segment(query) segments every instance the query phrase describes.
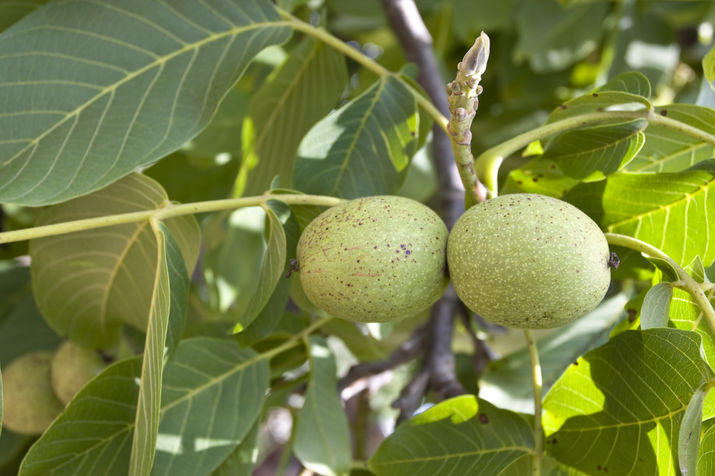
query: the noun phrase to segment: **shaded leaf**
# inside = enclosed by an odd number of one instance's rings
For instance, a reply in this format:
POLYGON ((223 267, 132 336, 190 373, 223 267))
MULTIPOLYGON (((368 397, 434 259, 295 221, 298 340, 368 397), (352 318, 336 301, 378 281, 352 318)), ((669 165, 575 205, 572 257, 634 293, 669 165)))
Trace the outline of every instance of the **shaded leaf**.
POLYGON ((415 98, 402 82, 391 76, 381 78, 362 94, 316 124, 307 134, 300 145, 294 169, 293 182, 295 187, 304 193, 331 195, 346 198, 383 194, 394 194, 403 182, 407 166, 417 147, 418 116, 415 98))
POLYGON ((258 276, 256 278, 257 284, 254 293, 245 310, 239 317, 238 321, 233 332, 240 332, 251 324, 268 302, 272 295, 283 273, 286 261, 286 237, 281 221, 273 210, 269 207, 264 207, 267 219, 266 227, 267 239, 267 244, 258 276))
POLYGON ((36 350, 48 350, 52 351, 58 347, 61 342, 59 337, 45 322, 36 307, 31 287, 29 268, 20 266, 9 262, 0 262, 0 365, 6 365, 20 355, 36 350))
POLYGON ((497 408, 485 401, 468 394, 444 401, 403 423, 382 443, 367 464, 377 476, 391 476, 425 474, 474 474, 487 466, 492 474, 522 476, 531 472, 531 460, 534 449, 533 432, 526 420, 515 413, 497 408))
MULTIPOLYGON (((622 293, 606 299, 598 308, 572 323, 557 329, 537 342, 539 351, 544 392, 548 391, 566 369, 584 353, 606 342, 614 325, 624 317, 623 309, 629 298, 629 294, 622 293)), ((533 396, 533 387, 524 383, 530 381, 531 375, 530 357, 526 348, 522 348, 490 363, 479 381, 479 397, 497 403, 499 407, 519 412, 534 414, 533 396)))
POLYGON ((600 2, 576 5, 566 9, 555 0, 547 0, 540 2, 527 2, 517 10, 516 23, 519 39, 514 51, 517 60, 528 59, 531 66, 536 72, 545 72, 561 70, 583 58, 594 49, 601 36, 601 22, 608 12, 607 4, 600 2))
POLYGON ((586 354, 567 370, 547 395, 544 402, 544 424, 547 452, 558 460, 590 474, 598 470, 612 474, 627 474, 637 467, 640 474, 675 473, 676 461, 671 446, 676 442, 681 418, 694 391, 714 374, 700 356, 700 337, 692 332, 660 328, 643 331, 627 331, 618 335, 601 347, 586 354))
POLYGON ((257 453, 257 443, 260 424, 257 419, 248 433, 236 448, 210 476, 251 476, 257 453))
POLYGON ((673 293, 673 288, 671 284, 666 282, 661 282, 652 287, 645 296, 640 313, 641 329, 646 329, 667 327, 669 318, 670 303, 673 293))
POLYGON ((184 152, 177 152, 166 157, 154 165, 143 171, 144 175, 148 176, 159 182, 166 191, 171 200, 185 203, 208 200, 222 199, 230 196, 233 185, 233 178, 238 170, 239 162, 237 158, 224 163, 220 158, 208 160, 195 157, 184 152))
POLYGON ((35 9, 44 4, 47 0, 28 0, 18 1, 14 0, 10 1, 6 0, 4 1, 0 1, 0 32, 20 20, 21 18, 30 13, 35 9))
MULTIPOLYGON (((89 348, 104 346, 115 342, 120 327, 126 323, 144 332, 149 317, 157 267, 156 252, 157 242, 148 221, 119 225, 33 240, 30 245, 33 290, 38 299, 38 307, 49 324, 61 335, 66 336, 89 348)), ((154 209, 167 206, 169 202, 163 189, 151 179, 138 174, 132 174, 102 190, 47 209, 38 219, 38 225, 48 224, 120 213, 154 209)), ((187 272, 192 270, 197 259, 200 236, 197 223, 192 215, 168 219, 166 224, 181 249, 187 272)))
POLYGON ((706 396, 710 388, 710 383, 706 382, 697 389, 690 400, 684 415, 681 421, 678 439, 678 461, 681 474, 686 475, 695 475, 698 461, 699 445, 701 433, 703 406, 706 396))
POLYGON ((645 141, 643 131, 647 125, 647 121, 639 119, 625 123, 604 125, 568 131, 554 138, 549 144, 542 159, 549 159, 557 163, 561 169, 569 176, 585 181, 599 180, 621 169, 632 160, 642 147, 645 141))
MULTIPOLYGON (((152 474, 208 475, 226 459, 249 431, 258 415, 268 384, 268 366, 265 357, 250 350, 240 350, 233 342, 225 339, 197 338, 182 341, 173 359, 165 364, 159 433, 152 474)), ((126 475, 129 469, 130 449, 139 392, 138 382, 141 375, 141 357, 115 362, 84 387, 26 455, 20 472, 21 476, 85 475, 89 474, 126 475)))
POLYGON ((635 237, 660 249, 681 265, 688 265, 697 254, 707 263, 715 258, 715 246, 711 246, 710 225, 715 204, 715 161, 707 161, 683 172, 656 174, 615 174, 601 182, 580 185, 571 190, 564 198, 584 211, 608 231, 635 237))
POLYGON ((261 194, 268 189, 274 176, 278 175, 283 186, 290 187, 293 173, 293 165, 298 147, 302 138, 318 120, 322 119, 337 103, 347 83, 348 78, 344 55, 322 42, 306 37, 291 53, 287 60, 261 87, 253 96, 243 126, 243 161, 236 188, 237 192, 247 195, 261 194))
POLYGON ((311 376, 309 381, 303 406, 298 415, 293 444, 293 449, 297 457, 305 467, 320 474, 332 476, 348 474, 351 463, 351 452, 350 433, 347 417, 341 403, 337 387, 337 371, 334 357, 330 349, 322 338, 311 336, 308 341, 310 349, 311 376))
POLYGON ((236 82, 252 58, 266 46, 285 41, 291 33, 289 27, 281 22, 270 2, 251 0, 219 0, 210 4, 195 0, 172 4, 155 0, 127 0, 120 5, 110 0, 66 0, 52 2, 28 15, 0 35, 0 85, 7 100, 0 121, 0 201, 36 205, 60 202, 100 189, 141 166, 147 165, 177 149, 205 127, 223 96, 236 82))

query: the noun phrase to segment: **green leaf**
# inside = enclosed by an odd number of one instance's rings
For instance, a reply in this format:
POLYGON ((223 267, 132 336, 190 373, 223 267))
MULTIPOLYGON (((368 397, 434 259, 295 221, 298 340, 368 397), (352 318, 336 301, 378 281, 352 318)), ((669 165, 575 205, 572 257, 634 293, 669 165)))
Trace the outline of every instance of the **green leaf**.
POLYGON ((264 207, 267 219, 267 245, 258 276, 256 277, 257 283, 254 293, 246 309, 240 316, 234 330, 235 334, 240 332, 253 322, 270 299, 283 273, 286 261, 286 236, 280 219, 270 207, 264 207))
MULTIPOLYGON (((114 343, 123 323, 129 324, 143 332, 146 328, 152 303, 155 280, 157 242, 148 221, 96 229, 34 240, 30 243, 31 267, 34 294, 38 297, 38 307, 50 325, 61 335, 66 336, 90 348, 102 347, 114 343)), ((154 209, 167 206, 169 202, 163 189, 151 179, 138 174, 132 174, 102 190, 46 209, 38 220, 38 225, 48 224, 120 213, 154 209)), ((192 270, 197 259, 200 236, 197 223, 191 215, 169 219, 165 222, 181 249, 187 272, 192 270)))
POLYGON ((165 360, 172 357, 174 352, 178 346, 184 332, 189 305, 190 279, 186 269, 180 247, 167 226, 162 222, 159 229, 164 238, 166 250, 166 260, 168 276, 170 302, 165 351, 165 360))
MULTIPOLYGON (((228 457, 249 431, 259 413, 267 389, 269 368, 264 355, 257 355, 253 350, 242 350, 228 339, 196 338, 182 341, 173 357, 165 366, 157 448, 152 474, 191 475, 208 475, 228 457)), ((138 382, 141 374, 141 358, 137 357, 115 363, 84 387, 26 455, 20 474, 24 476, 84 475, 89 474, 126 475, 129 469, 130 449, 139 392, 138 382)))
POLYGON ((607 83, 585 95, 579 96, 562 104, 551 113, 547 122, 551 122, 579 115, 607 110, 642 109, 651 109, 652 105, 648 99, 651 91, 650 84, 643 74, 636 72, 630 72, 617 75, 607 83))
POLYGON ((159 429, 159 441, 152 475, 183 475, 192 476, 209 475, 231 454, 249 432, 259 415, 268 387, 269 369, 267 359, 249 349, 239 349, 233 341, 224 339, 196 338, 182 341, 173 360, 166 365, 162 401, 162 417, 159 429))
POLYGON ((322 338, 313 336, 309 338, 311 375, 306 392, 304 404, 299 413, 294 438, 293 449, 297 457, 305 467, 317 473, 331 476, 348 474, 351 463, 351 444, 347 417, 341 403, 337 387, 337 371, 334 357, 330 349, 322 338))
MULTIPOLYGON (((677 329, 691 330, 697 332, 702 337, 702 346, 704 357, 711 367, 715 369, 715 338, 700 308, 695 302, 690 294, 680 289, 674 289, 670 307, 670 321, 677 329)), ((715 306, 715 289, 711 289, 706 295, 711 304, 715 306)))
POLYGON ((707 476, 713 474, 715 471, 715 425, 711 425, 703 434, 700 441, 700 446, 698 456, 697 467, 699 471, 695 474, 698 476, 707 476))
POLYGON ((37 309, 31 288, 29 268, 9 262, 0 262, 0 365, 9 363, 17 357, 28 352, 36 350, 47 350, 52 351, 58 347, 61 342, 59 337, 46 323, 37 309))
POLYGON ((508 0, 496 2, 490 0, 451 0, 452 6, 451 10, 452 16, 452 25, 458 38, 465 44, 471 45, 479 35, 481 31, 487 31, 491 32, 509 27, 512 21, 512 15, 514 11, 514 0, 508 0))
POLYGON ((287 61, 265 82, 252 98, 247 116, 243 123, 243 160, 236 190, 246 195, 262 194, 268 189, 274 176, 278 175, 282 186, 290 187, 296 153, 301 140, 314 124, 328 114, 338 101, 347 83, 348 77, 344 56, 324 43, 306 37, 289 56, 287 61))
POLYGON ((570 367, 549 392, 544 401, 544 424, 547 452, 561 462, 590 474, 599 471, 615 474, 627 474, 637 469, 639 474, 660 474, 675 473, 676 457, 671 448, 677 438, 680 420, 692 395, 701 384, 712 377, 713 373, 700 356, 700 337, 693 332, 659 328, 642 331, 627 331, 618 335, 601 347, 586 354, 570 367))
POLYGON ((702 423, 703 407, 706 395, 710 389, 710 382, 706 382, 697 389, 690 400, 684 415, 681 421, 678 439, 678 455, 679 469, 683 475, 695 475, 697 466, 702 423))
MULTIPOLYGON (((651 123, 645 131, 646 143, 634 160, 626 166, 626 170, 633 172, 675 172, 683 170, 715 156, 715 146, 704 142, 699 139, 657 123, 651 123)), ((675 120, 695 127, 711 134, 715 134, 715 112, 709 108, 686 104, 674 104, 664 107, 656 108, 655 112, 675 120)))
POLYGON ((715 44, 703 58, 702 63, 703 70, 705 79, 710 85, 713 90, 715 90, 715 44))
POLYGON ((211 5, 195 0, 174 4, 152 0, 126 0, 120 5, 110 0, 58 0, 34 11, 0 35, 0 88, 11 101, 6 103, 0 121, 0 201, 37 205, 61 202, 97 190, 177 149, 205 127, 225 94, 237 81, 252 58, 266 46, 286 41, 291 29, 281 21, 270 2, 254 0, 219 0, 211 5))
MULTIPOLYGON (((610 331, 616 323, 623 319, 624 315, 623 309, 629 298, 629 293, 620 293, 604 301, 598 308, 572 323, 557 329, 537 342, 539 351, 544 393, 550 388, 573 362, 586 352, 606 342, 610 331)), ((500 408, 508 409, 513 411, 534 414, 533 398, 533 386, 524 383, 530 381, 531 377, 530 357, 526 348, 522 348, 490 363, 479 381, 479 395, 486 400, 499 403, 500 408)))
POLYGON ((259 420, 256 420, 252 427, 236 448, 210 476, 251 476, 256 457, 258 452, 257 447, 257 443, 260 424, 259 420))
POLYGON ((546 0, 538 2, 526 2, 518 8, 516 16, 516 27, 519 34, 518 42, 514 50, 514 54, 517 60, 527 59, 534 70, 541 73, 561 70, 583 58, 596 48, 601 36, 601 23, 608 13, 607 4, 603 2, 575 5, 570 8, 564 8, 555 0, 546 0))
POLYGON ((293 182, 295 187, 305 193, 331 195, 346 198, 355 198, 361 196, 396 193, 403 182, 407 166, 417 147, 418 116, 415 98, 402 82, 391 76, 381 78, 362 94, 316 124, 301 142, 294 168, 293 182))
POLYGON ((624 123, 602 125, 565 132, 554 138, 549 144, 542 159, 549 159, 557 163, 568 176, 585 181, 596 181, 614 173, 630 162, 644 145, 645 139, 643 132, 647 125, 647 121, 640 119, 624 123))
MULTIPOLYGON (((151 472, 155 453, 159 423, 164 355, 169 324, 170 307, 172 303, 169 276, 168 252, 178 253, 181 261, 180 252, 176 243, 170 244, 170 233, 166 227, 157 221, 151 220, 151 229, 156 240, 156 262, 149 317, 147 325, 137 408, 130 460, 129 476, 141 476, 151 472)), ((177 345, 179 337, 174 332, 172 344, 177 345)), ((179 262, 178 265, 183 267, 183 263, 179 262)))
POLYGON ((46 2, 46 0, 24 0, 20 1, 14 0, 0 1, 0 32, 9 27, 34 10, 46 2))
POLYGON ((378 476, 392 476, 424 474, 474 474, 481 469, 488 468, 491 474, 520 476, 531 473, 531 460, 534 449, 533 432, 526 420, 515 413, 497 408, 487 402, 468 394, 447 400, 401 424, 381 445, 367 464, 378 476))
POLYGON ((666 282, 661 282, 652 287, 647 293, 643 302, 640 313, 641 329, 663 328, 668 326, 670 304, 673 293, 673 288, 671 284, 666 282))
POLYGON ((715 259, 715 247, 709 245, 709 225, 712 221, 712 212, 715 208, 715 160, 704 162, 684 172, 656 174, 615 174, 600 182, 580 185, 571 190, 564 198, 586 212, 607 231, 635 237, 660 249, 681 265, 688 265, 697 254, 706 262, 715 259))

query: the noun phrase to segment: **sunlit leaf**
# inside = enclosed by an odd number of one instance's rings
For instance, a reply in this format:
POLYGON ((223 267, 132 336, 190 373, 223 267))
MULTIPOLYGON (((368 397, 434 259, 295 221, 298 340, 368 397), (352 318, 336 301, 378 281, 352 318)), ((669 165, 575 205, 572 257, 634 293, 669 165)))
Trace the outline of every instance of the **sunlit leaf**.
POLYGON ((558 167, 556 163, 550 160, 539 157, 533 159, 521 167, 510 172, 504 185, 501 191, 503 194, 524 192, 527 193, 537 193, 560 198, 580 182, 579 180, 568 176, 558 167))
POLYGON ((243 161, 237 189, 245 195, 261 194, 267 190, 274 176, 278 175, 283 186, 292 186, 293 165, 298 147, 302 138, 318 120, 322 119, 335 105, 343 92, 348 79, 344 56, 322 42, 306 37, 290 55, 287 60, 263 85, 252 97, 247 116, 243 123, 243 161))
POLYGON ((697 465, 698 471, 695 475, 699 476, 709 476, 715 472, 715 425, 712 425, 703 432, 700 443, 697 465))
POLYGON ((309 341, 310 351, 311 375, 306 392, 304 404, 298 415, 293 444, 294 453, 304 466, 318 473, 333 476, 346 474, 349 470, 351 462, 351 454, 350 433, 347 417, 340 401, 337 386, 337 372, 334 356, 324 340, 318 337, 311 337, 309 341))
POLYGON ((652 287, 646 295, 640 312, 641 328, 647 329, 663 327, 667 327, 669 316, 670 304, 673 293, 673 288, 671 284, 666 282, 661 282, 652 287))
POLYGON ((547 122, 551 122, 583 114, 615 109, 652 109, 651 103, 648 99, 651 91, 650 84, 643 74, 636 72, 628 72, 616 76, 607 83, 587 94, 575 98, 566 102, 552 112, 547 122))
POLYGON ((477 474, 481 469, 488 468, 491 474, 521 476, 531 473, 531 460, 534 449, 533 432, 526 420, 516 413, 499 409, 487 402, 469 394, 444 401, 403 423, 383 442, 367 465, 379 476, 392 476, 424 474, 477 474))
MULTIPOLYGON (((250 350, 240 350, 235 343, 225 339, 197 338, 182 341, 174 356, 165 366, 157 448, 152 475, 208 475, 224 461, 248 433, 259 413, 268 384, 268 365, 265 357, 250 350)), ((141 374, 141 357, 116 362, 84 387, 30 450, 24 459, 20 476, 86 475, 91 474, 126 476, 129 468, 130 452, 139 389, 138 384, 141 374)))
POLYGON ((715 256, 711 225, 715 208, 715 161, 706 161, 688 170, 676 173, 650 174, 616 174, 601 182, 580 185, 571 190, 564 199, 581 208, 608 231, 635 237, 660 249, 681 265, 688 265, 697 254, 706 262, 712 261, 715 256))
POLYGON ((715 44, 703 58, 702 63, 705 80, 708 81, 712 89, 715 90, 715 44))
POLYGON ((294 168, 293 183, 296 188, 305 193, 331 195, 346 198, 382 194, 395 194, 403 182, 407 166, 417 147, 418 117, 416 100, 409 90, 396 78, 389 76, 380 79, 358 97, 323 119, 312 128, 301 142, 294 168))
POLYGON ((569 176, 586 181, 600 180, 605 176, 612 174, 622 168, 632 160, 644 144, 645 138, 643 131, 647 125, 646 120, 636 120, 627 123, 604 125, 568 131, 554 138, 549 144, 542 159, 549 159, 557 163, 561 169, 569 176))
MULTIPOLYGON (((38 307, 48 322, 60 335, 69 337, 87 347, 100 347, 113 343, 122 324, 127 323, 144 332, 149 317, 155 281, 156 259, 156 239, 147 221, 109 227, 32 240, 30 245, 32 280, 38 307)), ((126 212, 154 209, 170 205, 165 193, 155 181, 139 174, 132 174, 102 190, 46 209, 37 222, 40 225, 126 212)), ((166 224, 181 249, 187 272, 192 271, 197 258, 200 238, 197 224, 192 215, 168 219, 166 224)))
POLYGON ((680 425, 678 440, 678 461, 680 470, 683 475, 692 475, 697 474, 696 469, 698 461, 698 454, 701 432, 703 408, 704 401, 709 389, 709 383, 704 383, 695 392, 691 398, 680 425))
POLYGON ((558 460, 590 474, 599 471, 615 474, 627 474, 637 467, 639 474, 674 474, 678 463, 670 445, 676 445, 680 422, 692 395, 700 385, 714 376, 709 367, 700 357, 700 337, 692 332, 660 328, 643 331, 627 331, 618 335, 601 347, 586 354, 571 366, 546 396, 544 403, 544 423, 547 452, 558 460))
POLYGON ((237 81, 252 58, 266 46, 286 41, 290 33, 289 27, 281 22, 270 2, 251 0, 219 0, 209 3, 196 0, 174 3, 151 0, 129 0, 119 3, 109 0, 58 0, 34 11, 0 35, 0 88, 6 100, 0 120, 0 201, 37 205, 59 202, 100 189, 141 166, 147 165, 177 149, 205 127, 223 96, 237 81))
MULTIPOLYGON (((634 160, 626 166, 626 170, 636 172, 675 172, 683 170, 703 161, 715 157, 715 146, 671 127, 667 127, 658 123, 651 123, 645 131, 646 143, 634 160)), ((656 108, 655 112, 669 118, 694 127, 711 134, 715 134, 715 111, 708 108, 684 104, 674 104, 664 107, 656 108)))

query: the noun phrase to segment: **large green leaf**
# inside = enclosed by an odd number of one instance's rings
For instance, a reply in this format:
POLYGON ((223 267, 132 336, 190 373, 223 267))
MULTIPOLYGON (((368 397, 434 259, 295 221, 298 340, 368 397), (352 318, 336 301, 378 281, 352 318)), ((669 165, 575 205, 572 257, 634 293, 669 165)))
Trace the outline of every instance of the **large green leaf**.
POLYGON ((251 476, 257 453, 257 442, 260 425, 257 419, 250 431, 236 448, 210 476, 251 476))
POLYGON ((706 264, 715 259, 715 248, 712 244, 712 234, 711 225, 715 208, 715 161, 706 161, 688 170, 676 173, 648 174, 616 174, 601 182, 579 185, 566 194, 565 199, 581 208, 608 231, 632 236, 659 248, 680 264, 687 266, 698 254, 706 264))
POLYGON ((236 82, 252 58, 266 46, 286 41, 291 29, 280 19, 270 2, 255 0, 217 0, 210 3, 194 0, 174 4, 155 0, 126 0, 120 4, 110 0, 58 0, 32 12, 0 35, 0 90, 6 99, 0 120, 0 201, 36 205, 60 202, 102 188, 139 167, 149 164, 177 149, 206 126, 223 96, 236 82))
POLYGON ((181 475, 192 476, 209 475, 229 456, 249 432, 259 415, 268 386, 269 372, 268 359, 249 349, 239 349, 233 341, 224 339, 197 338, 182 341, 173 359, 166 366, 162 396, 161 421, 159 428, 159 442, 152 475, 181 475))
MULTIPOLYGON (((268 366, 265 358, 250 350, 240 350, 232 341, 224 339, 198 338, 182 341, 173 359, 165 367, 157 449, 152 474, 208 475, 224 461, 247 434, 257 417, 268 385, 268 366)), ((139 390, 138 384, 141 374, 141 358, 137 357, 119 362, 109 367, 80 391, 66 409, 34 445, 25 457, 20 474, 24 476, 84 475, 93 474, 126 476, 129 468, 130 450, 139 390)))
POLYGON ((567 175, 558 167, 556 163, 550 160, 539 157, 531 160, 521 167, 510 172, 500 193, 504 194, 521 192, 542 194, 559 198, 565 194, 572 188, 581 182, 580 181, 567 175))
POLYGON ((381 445, 367 464, 378 476, 421 475, 458 475, 479 474, 479 470, 489 469, 489 474, 521 476, 531 473, 531 461, 534 450, 533 432, 526 420, 515 413, 498 408, 469 394, 445 401, 401 424, 381 445))
POLYGON ((636 120, 624 123, 604 125, 580 129, 566 132, 554 138, 546 148, 543 158, 555 161, 568 176, 587 181, 599 180, 606 176, 614 173, 630 162, 644 145, 645 139, 643 132, 647 125, 646 120, 636 120))
POLYGON ((296 153, 301 140, 314 124, 321 119, 335 106, 343 91, 348 79, 344 56, 322 42, 306 37, 290 55, 288 59, 263 85, 252 98, 247 116, 243 123, 243 161, 237 190, 247 195, 261 194, 268 189, 274 177, 278 174, 282 186, 290 187, 296 153))
POLYGON ((545 72, 561 70, 581 59, 595 49, 601 35, 601 23, 609 11, 605 2, 595 2, 565 7, 556 0, 545 0, 537 2, 526 2, 517 9, 516 24, 519 35, 519 40, 514 50, 514 54, 518 60, 528 59, 531 66, 536 72, 545 72))
POLYGON ((700 356, 700 337, 693 332, 659 328, 642 331, 626 331, 611 339, 607 344, 586 354, 572 365, 546 396, 544 403, 544 423, 547 452, 560 461, 591 474, 596 470, 616 474, 629 474, 637 469, 637 474, 672 474, 676 472, 677 462, 676 452, 680 422, 692 395, 701 384, 712 377, 713 373, 700 356))
POLYGON ((715 425, 710 425, 703 433, 701 438, 698 456, 697 465, 698 470, 696 474, 698 476, 708 476, 715 473, 715 425))
POLYGON ((337 370, 333 354, 323 339, 319 337, 309 337, 311 374, 306 392, 304 404, 299 413, 293 443, 293 448, 296 455, 306 468, 318 473, 330 476, 345 475, 349 472, 351 461, 351 444, 347 417, 341 403, 337 387, 337 370))
MULTIPOLYGON (((121 225, 33 240, 30 246, 32 279, 34 292, 38 299, 38 307, 50 325, 61 335, 69 337, 89 347, 100 347, 114 342, 121 324, 127 323, 142 331, 146 329, 155 287, 156 253, 157 241, 147 221, 138 223, 121 225)), ((163 189, 150 178, 133 173, 102 190, 47 209, 38 220, 39 225, 93 217, 165 207, 170 204, 163 189)), ((191 215, 167 220, 166 224, 181 249, 188 273, 192 270, 197 259, 200 236, 195 219, 191 215)))
MULTIPOLYGON (((586 352, 606 342, 612 327, 624 317, 623 307, 628 301, 630 295, 624 292, 609 298, 593 311, 572 323, 557 329, 537 342, 539 351, 544 392, 548 391, 566 369, 577 359, 586 352)), ((479 397, 497 403, 500 408, 526 413, 534 413, 533 396, 533 385, 524 384, 531 379, 530 357, 527 348, 522 348, 490 363, 479 381, 479 397)))
POLYGON ((302 192, 353 198, 361 196, 396 193, 403 182, 407 166, 417 147, 418 116, 416 101, 411 92, 396 77, 389 76, 381 78, 358 97, 317 123, 301 142, 294 168, 293 185, 302 192))
MULTIPOLYGON (((674 172, 683 170, 705 160, 715 157, 715 146, 704 142, 699 139, 683 133, 671 127, 666 127, 657 123, 651 123, 645 131, 646 141, 644 146, 634 160, 626 166, 626 170, 634 172, 674 172)), ((715 134, 715 111, 708 108, 685 104, 674 104, 664 107, 656 108, 655 112, 664 116, 695 127, 711 134, 715 134)))

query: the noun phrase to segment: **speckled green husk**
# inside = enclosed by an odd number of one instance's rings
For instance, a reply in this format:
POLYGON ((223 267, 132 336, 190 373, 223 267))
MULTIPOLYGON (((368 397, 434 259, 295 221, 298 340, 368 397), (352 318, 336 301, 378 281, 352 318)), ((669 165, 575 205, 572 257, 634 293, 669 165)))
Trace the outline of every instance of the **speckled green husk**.
POLYGON ((326 210, 307 226, 298 242, 298 263, 301 282, 307 296, 313 304, 333 316, 359 322, 385 322, 410 317, 426 309, 440 297, 448 281, 445 273, 447 230, 441 219, 428 207, 410 199, 394 196, 375 196, 357 199, 326 210))
POLYGON ((461 300, 473 311, 490 321, 510 327, 540 329, 562 326, 594 309, 603 298, 610 284, 609 251, 607 241, 598 226, 580 210, 561 200, 534 194, 513 194, 498 197, 472 207, 460 217, 450 234, 448 245, 448 264, 453 285, 461 300))

